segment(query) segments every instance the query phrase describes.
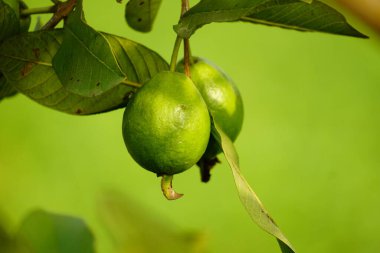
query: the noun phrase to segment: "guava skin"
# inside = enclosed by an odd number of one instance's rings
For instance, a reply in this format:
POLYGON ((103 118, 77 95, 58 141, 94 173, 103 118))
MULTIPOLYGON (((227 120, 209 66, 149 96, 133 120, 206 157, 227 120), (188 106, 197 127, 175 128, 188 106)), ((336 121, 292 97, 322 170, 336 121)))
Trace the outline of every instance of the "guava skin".
POLYGON ((191 80, 183 74, 179 73, 164 71, 157 74, 134 94, 130 100, 125 110, 123 120, 122 128, 124 141, 128 151, 136 162, 144 168, 159 175, 172 175, 182 172, 196 164, 205 151, 209 140, 210 132, 210 119, 206 104, 199 92, 191 80))
MULTIPOLYGON (((208 107, 208 109, 213 116, 214 120, 228 137, 233 141, 235 141, 242 127, 244 111, 241 94, 232 80, 227 74, 214 64, 207 60, 197 57, 193 57, 193 64, 190 65, 190 70, 191 78, 200 92, 208 107)), ((202 159, 209 160, 215 159, 216 155, 220 153, 221 151, 215 139, 211 135, 207 149, 202 159)), ((177 65, 177 70, 180 72, 184 72, 183 65, 183 60, 177 65)))

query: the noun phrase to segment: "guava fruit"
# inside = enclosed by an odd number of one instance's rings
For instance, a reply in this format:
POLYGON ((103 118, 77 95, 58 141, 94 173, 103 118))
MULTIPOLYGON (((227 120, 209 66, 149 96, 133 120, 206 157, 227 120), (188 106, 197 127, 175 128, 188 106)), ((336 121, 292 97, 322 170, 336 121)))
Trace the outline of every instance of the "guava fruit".
MULTIPOLYGON (((190 65, 191 78, 201 94, 207 105, 208 109, 213 116, 215 123, 216 121, 225 134, 233 141, 235 141, 241 129, 243 121, 244 112, 242 98, 237 87, 229 76, 217 66, 209 61, 198 57, 193 57, 193 64, 190 65)), ((214 138, 210 138, 210 142, 205 154, 204 157, 210 158, 214 157, 221 152, 220 148, 216 145, 214 138)), ((176 68, 181 72, 183 72, 183 61, 176 68)))
POLYGON ((125 110, 123 119, 122 130, 125 144, 130 154, 136 162, 144 168, 155 173, 159 176, 176 174, 184 171, 196 164, 204 153, 207 146, 210 134, 210 116, 205 102, 197 89, 191 80, 183 74, 179 73, 165 71, 159 73, 141 87, 132 97, 125 110))
MULTIPOLYGON (((193 57, 190 67, 190 76, 196 86, 200 92, 207 105, 208 109, 212 115, 214 120, 220 127, 225 134, 233 141, 235 141, 242 127, 244 112, 243 104, 241 95, 237 87, 232 80, 226 73, 213 63, 205 59, 197 57, 193 57)), ((202 158, 197 164, 201 167, 209 167, 208 170, 212 168, 218 161, 216 157, 221 151, 221 149, 215 139, 211 135, 207 149, 202 158)), ((183 59, 177 66, 177 70, 184 73, 183 59)), ((202 176, 202 181, 207 182, 209 179, 209 173, 205 172, 202 176)))

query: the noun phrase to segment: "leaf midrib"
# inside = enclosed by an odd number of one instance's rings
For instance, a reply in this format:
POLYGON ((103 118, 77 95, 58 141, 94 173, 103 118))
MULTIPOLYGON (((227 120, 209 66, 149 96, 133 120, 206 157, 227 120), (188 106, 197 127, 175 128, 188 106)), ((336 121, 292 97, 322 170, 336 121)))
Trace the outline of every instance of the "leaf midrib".
MULTIPOLYGON (((74 38, 83 46, 90 55, 94 57, 98 62, 109 70, 113 73, 121 77, 123 77, 120 75, 125 75, 118 64, 117 62, 116 66, 118 67, 119 71, 119 72, 116 71, 107 64, 102 60, 94 53, 90 50, 84 42, 77 36, 73 30, 68 27, 67 26, 67 31, 70 32, 73 37, 74 38)), ((107 39, 103 36, 100 34, 107 42, 108 43, 107 39)), ((111 51, 112 53, 112 50, 111 51)))
POLYGON ((15 56, 5 55, 7 54, 3 54, 0 56, 6 57, 12 59, 20 60, 21 61, 31 63, 35 63, 35 64, 47 66, 52 67, 52 64, 47 62, 45 62, 34 60, 23 58, 15 56))

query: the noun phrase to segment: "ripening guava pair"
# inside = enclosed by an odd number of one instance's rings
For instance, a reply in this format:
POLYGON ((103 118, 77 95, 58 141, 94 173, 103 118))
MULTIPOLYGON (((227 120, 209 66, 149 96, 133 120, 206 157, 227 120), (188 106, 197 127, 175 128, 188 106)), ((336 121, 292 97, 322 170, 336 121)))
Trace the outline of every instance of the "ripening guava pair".
MULTIPOLYGON (((177 72, 164 71, 159 73, 141 87, 132 97, 125 110, 122 128, 125 145, 135 161, 144 168, 155 173, 159 176, 172 175, 183 172, 197 163, 203 171, 208 163, 215 163, 216 157, 221 151, 219 145, 210 133, 212 121, 211 115, 223 131, 232 141, 236 139, 241 129, 243 118, 243 106, 241 96, 237 88, 229 77, 215 65, 201 58, 193 58, 193 62, 190 66, 191 79, 183 73, 183 63, 178 63, 177 72)), ((202 174, 202 181, 208 181, 204 178, 202 174)))

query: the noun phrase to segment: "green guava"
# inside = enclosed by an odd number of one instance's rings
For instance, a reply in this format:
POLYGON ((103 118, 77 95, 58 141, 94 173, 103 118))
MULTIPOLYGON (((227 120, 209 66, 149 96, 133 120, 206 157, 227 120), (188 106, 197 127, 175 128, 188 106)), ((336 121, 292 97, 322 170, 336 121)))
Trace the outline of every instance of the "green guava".
MULTIPOLYGON (((214 120, 221 128, 226 135, 233 141, 235 141, 242 127, 244 112, 242 98, 238 89, 230 77, 214 64, 204 59, 196 57, 193 57, 193 64, 190 65, 191 78, 201 94, 207 105, 208 109, 212 115, 214 120)), ((203 157, 208 158, 212 158, 221 152, 221 150, 213 137, 211 137, 206 151, 203 157)), ((178 71, 183 72, 183 60, 177 67, 178 71)))
MULTIPOLYGON (((190 76, 196 86, 204 99, 210 112, 213 117, 214 122, 218 124, 224 133, 233 141, 235 141, 242 127, 244 112, 242 98, 237 87, 229 76, 217 66, 209 61, 198 57, 193 57, 190 67, 190 76)), ((213 136, 211 136, 206 150, 200 161, 197 163, 201 170, 202 182, 208 182, 210 178, 210 170, 219 161, 216 156, 222 151, 219 145, 213 136)), ((184 72, 183 59, 177 66, 177 70, 180 72, 184 72)))
POLYGON ((159 73, 146 83, 133 95, 125 110, 123 119, 122 130, 125 144, 129 152, 135 161, 144 168, 159 175, 172 175, 182 172, 196 164, 206 150, 210 134, 210 119, 206 104, 199 92, 191 80, 183 74, 179 73, 165 71, 159 73))

